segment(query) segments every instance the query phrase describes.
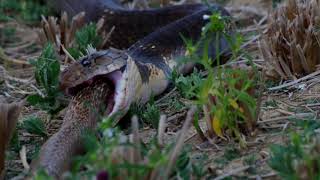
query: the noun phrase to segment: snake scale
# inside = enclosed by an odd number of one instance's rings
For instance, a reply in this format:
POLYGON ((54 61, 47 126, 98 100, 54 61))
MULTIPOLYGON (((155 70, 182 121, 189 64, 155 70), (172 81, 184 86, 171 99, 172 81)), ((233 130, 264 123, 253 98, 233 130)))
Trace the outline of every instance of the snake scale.
MULTIPOLYGON (((67 109, 62 126, 59 131, 50 138, 41 149, 39 158, 33 162, 32 168, 36 169, 40 167, 44 168, 49 175, 59 178, 64 171, 68 169, 72 156, 81 148, 81 137, 83 130, 94 129, 97 121, 97 109, 106 116, 112 117, 117 121, 127 112, 131 104, 136 103, 142 104, 147 102, 151 96, 155 96, 164 92, 170 83, 169 77, 173 69, 177 68, 180 73, 189 73, 193 68, 195 64, 180 65, 176 60, 187 54, 185 43, 181 36, 196 42, 200 37, 202 28, 208 22, 202 15, 209 14, 213 11, 219 11, 222 16, 231 16, 225 9, 217 5, 191 4, 144 10, 128 10, 114 0, 48 0, 57 12, 65 11, 72 16, 82 11, 86 11, 86 22, 95 21, 102 17, 104 21, 104 31, 109 32, 113 26, 115 29, 104 50, 98 51, 89 51, 88 55, 82 58, 68 67, 61 73, 60 80, 61 89, 66 93, 73 96, 72 100, 67 109), (105 107, 102 111, 100 107, 105 107)), ((212 38, 209 48, 209 55, 214 59, 216 55, 215 45, 219 44, 219 49, 223 53, 220 59, 227 59, 231 52, 226 39, 222 37, 220 39, 212 38)))

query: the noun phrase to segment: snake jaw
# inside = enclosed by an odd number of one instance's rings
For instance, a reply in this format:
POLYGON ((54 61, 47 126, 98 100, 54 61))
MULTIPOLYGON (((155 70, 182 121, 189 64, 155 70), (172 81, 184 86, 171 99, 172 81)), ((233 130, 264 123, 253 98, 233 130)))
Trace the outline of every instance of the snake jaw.
POLYGON ((97 78, 104 76, 108 78, 110 77, 113 78, 112 76, 113 72, 120 71, 126 64, 127 58, 128 58, 127 54, 121 51, 114 49, 110 49, 102 51, 91 52, 86 56, 77 61, 69 66, 61 73, 59 83, 60 81, 60 89, 67 94, 72 96, 76 94, 80 90, 84 87, 86 87, 93 83, 97 78))
MULTIPOLYGON (((139 96, 136 94, 138 90, 141 86, 142 81, 138 70, 134 62, 130 56, 129 56, 126 67, 121 77, 116 83, 115 88, 114 105, 109 117, 113 117, 116 113, 120 112, 124 113, 121 115, 123 115, 129 110, 130 106, 135 100, 135 98, 139 96)), ((119 121, 122 116, 117 116, 117 120, 116 118, 115 121, 119 121)))
POLYGON ((148 82, 143 82, 143 76, 140 72, 136 61, 135 61, 129 56, 126 67, 122 74, 121 79, 118 79, 115 84, 115 88, 114 105, 109 117, 114 117, 114 123, 116 123, 120 120, 122 116, 126 114, 129 109, 131 104, 135 103, 140 104, 144 104, 149 100, 152 95, 158 95, 162 93, 168 86, 169 82, 165 74, 162 70, 151 64, 145 64, 146 67, 150 73, 148 77, 148 82), (119 112, 123 113, 119 116, 114 116, 119 112))

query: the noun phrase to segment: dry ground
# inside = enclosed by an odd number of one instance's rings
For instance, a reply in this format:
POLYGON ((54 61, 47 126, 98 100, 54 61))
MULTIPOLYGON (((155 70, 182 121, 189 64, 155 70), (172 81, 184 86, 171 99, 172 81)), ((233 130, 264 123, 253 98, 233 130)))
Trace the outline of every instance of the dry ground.
MULTIPOLYGON (((217 139, 210 143, 201 141, 197 135, 194 129, 191 129, 186 142, 192 145, 194 154, 206 153, 208 157, 206 164, 213 175, 222 178, 226 176, 232 176, 236 178, 253 179, 260 178, 273 179, 278 178, 274 172, 267 166, 267 160, 270 155, 269 150, 269 145, 273 143, 282 143, 286 140, 282 133, 293 124, 289 121, 295 117, 299 118, 308 117, 312 117, 317 118, 317 113, 319 109, 320 92, 320 88, 318 84, 320 77, 312 77, 305 81, 301 82, 287 88, 283 88, 276 91, 270 91, 266 90, 263 94, 261 105, 261 111, 258 124, 258 129, 252 137, 246 139, 249 148, 240 150, 237 144, 231 140, 228 142, 217 139)), ((37 91, 34 80, 32 67, 28 64, 27 60, 38 56, 41 51, 41 47, 37 41, 36 27, 31 27, 15 21, 0 24, 0 29, 11 27, 17 30, 10 40, 0 36, 1 45, 0 54, 0 99, 4 99, 9 102, 21 100, 37 91)), ((234 0, 225 4, 235 18, 241 32, 247 36, 250 42, 246 47, 249 53, 255 58, 255 62, 262 67, 263 61, 260 55, 256 41, 258 37, 257 31, 263 30, 265 21, 268 13, 271 9, 271 0, 234 0)), ((189 102, 179 97, 178 93, 174 90, 156 102, 162 113, 167 115, 169 122, 169 126, 165 134, 165 139, 169 141, 173 140, 185 117, 186 113, 186 109, 172 108, 172 102, 175 101, 183 104, 189 102)), ((49 135, 53 134, 59 127, 63 118, 63 111, 57 116, 52 119, 44 112, 27 105, 23 109, 20 121, 31 115, 40 117, 45 120, 47 130, 49 135)), ((33 153, 45 140, 45 139, 32 135, 22 130, 18 130, 21 145, 26 147, 27 162, 30 162, 33 153)), ((21 158, 17 152, 11 150, 8 154, 7 169, 7 179, 12 178, 22 173, 25 169, 22 163, 21 158)), ((151 134, 155 134, 155 130, 151 128, 146 127, 141 130, 145 141, 151 134)))

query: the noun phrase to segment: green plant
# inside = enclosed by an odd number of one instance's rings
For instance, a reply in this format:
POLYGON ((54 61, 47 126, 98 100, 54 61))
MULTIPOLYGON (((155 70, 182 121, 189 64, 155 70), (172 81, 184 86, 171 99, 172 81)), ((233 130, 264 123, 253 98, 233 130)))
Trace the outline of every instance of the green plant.
POLYGON ((31 116, 26 118, 25 118, 22 123, 21 128, 26 130, 28 133, 38 135, 44 137, 48 136, 47 135, 46 129, 44 123, 40 118, 31 116))
POLYGON ((150 124, 151 124, 153 128, 157 128, 158 126, 159 121, 160 117, 160 111, 158 107, 153 103, 148 103, 146 106, 146 111, 143 113, 142 118, 143 119, 145 123, 150 124))
POLYGON ((277 102, 273 99, 272 100, 266 101, 264 105, 264 106, 269 107, 267 106, 272 107, 278 107, 278 106, 277 102))
POLYGON ((230 162, 231 161, 235 159, 240 157, 240 153, 239 150, 234 147, 228 147, 230 148, 226 148, 224 152, 222 157, 216 159, 215 162, 221 166, 223 166, 230 162))
MULTIPOLYGON (((74 178, 85 177, 90 179, 95 177, 106 176, 110 179, 113 179, 119 177, 126 179, 152 179, 152 177, 158 177, 164 175, 168 163, 172 157, 171 154, 174 147, 175 149, 175 144, 163 145, 159 145, 155 137, 147 144, 143 143, 134 136, 129 139, 116 128, 112 128, 112 121, 109 119, 105 119, 100 124, 98 128, 102 135, 101 139, 97 141, 95 135, 87 136, 85 138, 86 146, 88 151, 85 155, 76 159, 76 165, 73 169, 70 178, 74 178)), ((203 168, 203 166, 199 167, 204 161, 199 161, 199 163, 194 163, 190 157, 189 149, 186 148, 181 151, 177 157, 177 159, 174 164, 170 174, 169 172, 170 177, 189 179, 192 177, 202 177, 206 172, 203 168)), ((132 131, 136 131, 137 129, 132 128, 132 131)))
POLYGON ((177 96, 173 97, 173 98, 169 100, 169 108, 173 110, 177 111, 181 110, 184 106, 184 105, 179 99, 179 97, 175 97, 177 96))
POLYGON ((156 105, 155 104, 153 99, 146 104, 144 105, 139 105, 135 104, 131 105, 130 109, 128 113, 128 117, 132 117, 133 115, 137 115, 137 116, 142 119, 140 120, 144 123, 148 125, 150 125, 154 128, 157 128, 160 117, 160 110, 158 106, 156 105))
POLYGON ((173 82, 175 82, 175 85, 180 93, 184 98, 191 99, 197 96, 197 92, 199 92, 201 85, 203 82, 205 78, 197 71, 194 71, 193 73, 188 76, 178 75, 172 75, 173 82))
POLYGON ((2 0, 0 3, 0 21, 6 21, 12 18, 18 19, 24 21, 24 23, 35 23, 37 22, 42 18, 39 16, 43 15, 47 15, 51 13, 49 7, 41 0, 2 0))
POLYGON ((49 112, 51 114, 58 112, 62 107, 62 103, 57 98, 62 96, 62 95, 58 88, 59 76, 60 70, 60 66, 59 62, 56 57, 55 52, 51 44, 47 44, 41 53, 40 57, 35 60, 31 60, 30 62, 35 68, 35 77, 38 87, 39 85, 40 91, 36 94, 28 96, 27 100, 30 104, 38 107, 49 112))
POLYGON ((236 137, 242 147, 245 147, 245 142, 242 138, 242 134, 247 134, 253 130, 255 126, 257 107, 254 90, 257 85, 257 78, 255 75, 256 72, 254 68, 243 69, 235 67, 221 66, 222 60, 220 57, 224 52, 219 50, 219 39, 224 38, 228 41, 232 54, 231 59, 235 59, 240 55, 247 58, 251 64, 251 59, 246 53, 241 50, 241 45, 244 39, 239 35, 229 35, 227 30, 229 27, 228 18, 223 17, 218 13, 214 13, 210 16, 203 16, 210 21, 203 29, 201 37, 199 41, 194 43, 184 38, 187 48, 188 56, 181 61, 184 62, 194 62, 201 65, 206 73, 206 76, 202 76, 199 72, 194 72, 189 76, 178 75, 174 72, 172 78, 183 96, 193 101, 198 107, 203 109, 207 122, 209 134, 216 134, 222 138, 226 135, 231 135, 236 137), (215 52, 211 52, 210 46, 213 42, 217 42, 215 45, 215 52), (215 59, 210 58, 209 54, 217 54, 215 59), (214 62, 218 66, 213 69, 214 62))
POLYGON ((296 127, 300 128, 302 132, 301 135, 302 137, 303 135, 306 140, 306 138, 310 139, 313 135, 314 136, 316 131, 320 128, 320 121, 319 123, 318 119, 314 119, 314 117, 309 117, 311 118, 301 119, 294 119, 290 120, 293 122, 294 127, 296 127))
POLYGON ((271 157, 269 161, 269 166, 276 171, 277 171, 280 176, 284 179, 297 179, 295 180, 301 179, 305 179, 316 180, 320 178, 320 149, 319 134, 313 134, 313 136, 304 136, 303 132, 300 136, 298 133, 291 133, 288 145, 271 145, 271 153, 272 151, 271 157))
POLYGON ((194 159, 190 157, 191 147, 187 145, 185 147, 180 154, 177 160, 175 168, 175 173, 178 179, 193 179, 191 178, 199 179, 203 178, 208 172, 207 171, 204 167, 206 160, 207 156, 202 154, 197 156, 196 159, 194 159))
POLYGON ((47 173, 42 169, 38 169, 40 170, 36 171, 35 175, 33 177, 34 180, 53 180, 53 178, 47 175, 47 173))
POLYGON ((72 56, 76 59, 86 54, 87 54, 87 49, 89 44, 90 45, 93 47, 99 47, 99 46, 102 42, 102 38, 97 32, 97 27, 95 23, 88 23, 90 24, 86 25, 77 31, 75 35, 75 41, 73 47, 68 49, 68 50, 72 56))

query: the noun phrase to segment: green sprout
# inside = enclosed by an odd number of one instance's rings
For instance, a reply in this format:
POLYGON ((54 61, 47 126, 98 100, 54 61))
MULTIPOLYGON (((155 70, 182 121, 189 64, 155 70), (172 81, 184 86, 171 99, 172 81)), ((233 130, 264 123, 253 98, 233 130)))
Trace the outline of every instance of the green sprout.
POLYGON ((30 62, 35 68, 35 77, 37 84, 40 88, 37 94, 32 95, 28 96, 27 100, 30 104, 38 107, 44 110, 49 112, 51 115, 61 110, 63 106, 62 105, 58 98, 62 96, 62 94, 59 90, 58 84, 59 84, 60 63, 57 59, 54 48, 53 48, 52 44, 47 44, 41 53, 40 57, 35 60, 31 60, 30 62))
POLYGON ((229 35, 227 29, 230 26, 226 17, 222 17, 219 13, 214 12, 212 15, 204 15, 204 18, 210 21, 203 27, 201 36, 199 41, 195 43, 187 39, 183 38, 185 42, 188 54, 181 62, 194 62, 201 65, 205 73, 195 71, 189 76, 173 74, 172 78, 177 88, 185 98, 190 99, 207 113, 206 117, 210 123, 208 129, 210 134, 215 134, 223 138, 225 134, 226 130, 230 131, 229 135, 234 135, 242 147, 246 145, 242 138, 242 134, 253 130, 255 125, 257 108, 256 100, 254 90, 257 85, 257 79, 254 73, 250 73, 245 69, 235 68, 231 68, 227 66, 221 66, 222 61, 221 57, 225 52, 220 50, 219 43, 221 38, 225 38, 229 44, 229 47, 232 52, 231 61, 242 55, 248 58, 249 63, 252 59, 240 49, 243 39, 240 35, 229 35), (215 41, 215 52, 211 52, 210 45, 215 41), (212 53, 217 54, 215 59, 209 58, 212 53), (215 69, 212 65, 218 65, 215 69))

